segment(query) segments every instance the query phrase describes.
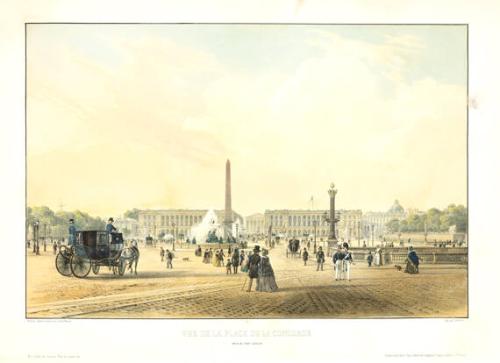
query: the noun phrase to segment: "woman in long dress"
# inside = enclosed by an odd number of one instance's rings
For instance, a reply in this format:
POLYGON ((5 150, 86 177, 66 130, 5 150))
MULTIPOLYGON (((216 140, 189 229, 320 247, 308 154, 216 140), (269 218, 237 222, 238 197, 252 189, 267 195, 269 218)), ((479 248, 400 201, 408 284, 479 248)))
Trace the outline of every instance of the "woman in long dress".
POLYGON ((212 265, 215 267, 217 267, 219 260, 219 250, 216 250, 212 257, 212 265))
POLYGON ((381 264, 381 253, 380 248, 377 248, 374 257, 374 265, 376 266, 380 266, 381 264))
POLYGON ((265 292, 275 292, 278 288, 275 279, 273 268, 272 268, 268 254, 268 250, 264 249, 259 263, 258 269, 258 273, 257 286, 255 290, 265 292))

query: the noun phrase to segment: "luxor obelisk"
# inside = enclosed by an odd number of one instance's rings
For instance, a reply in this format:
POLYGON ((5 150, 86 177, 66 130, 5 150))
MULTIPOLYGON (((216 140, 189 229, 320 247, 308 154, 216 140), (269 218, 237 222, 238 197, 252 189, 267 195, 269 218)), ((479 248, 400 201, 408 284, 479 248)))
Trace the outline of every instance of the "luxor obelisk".
POLYGON ((233 217, 231 201, 231 171, 230 162, 231 161, 227 160, 226 165, 226 172, 225 195, 225 202, 224 225, 224 240, 227 240, 228 236, 232 236, 232 232, 233 217))

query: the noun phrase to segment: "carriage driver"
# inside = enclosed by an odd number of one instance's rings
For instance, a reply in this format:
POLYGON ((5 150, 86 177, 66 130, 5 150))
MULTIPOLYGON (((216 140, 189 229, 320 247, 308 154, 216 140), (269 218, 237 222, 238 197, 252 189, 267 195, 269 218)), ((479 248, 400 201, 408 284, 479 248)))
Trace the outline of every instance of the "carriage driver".
POLYGON ((114 227, 113 222, 114 222, 113 218, 110 217, 106 226, 106 230, 109 234, 113 233, 117 231, 116 227, 114 227))

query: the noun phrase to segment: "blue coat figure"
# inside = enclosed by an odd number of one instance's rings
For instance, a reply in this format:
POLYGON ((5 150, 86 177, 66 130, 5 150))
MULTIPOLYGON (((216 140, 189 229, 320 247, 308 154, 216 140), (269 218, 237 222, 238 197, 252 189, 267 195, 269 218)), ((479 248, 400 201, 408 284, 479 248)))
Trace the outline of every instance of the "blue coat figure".
POLYGON ((70 223, 68 232, 69 234, 68 239, 68 243, 70 246, 75 245, 76 241, 76 234, 77 230, 75 225, 74 224, 74 219, 70 219, 69 222, 70 223))
POLYGON ((109 218, 106 226, 106 230, 109 234, 113 233, 117 231, 116 227, 113 226, 113 222, 114 222, 113 218, 109 218))
POLYGON ((406 273, 415 274, 415 273, 419 273, 419 258, 415 251, 414 252, 413 247, 410 247, 409 250, 407 257, 407 262, 405 270, 406 273))

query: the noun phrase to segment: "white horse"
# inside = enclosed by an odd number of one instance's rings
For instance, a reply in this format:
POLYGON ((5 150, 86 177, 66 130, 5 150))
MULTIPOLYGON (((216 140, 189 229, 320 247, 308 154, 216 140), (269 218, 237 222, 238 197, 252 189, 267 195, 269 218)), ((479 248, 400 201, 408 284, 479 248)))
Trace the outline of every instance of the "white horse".
POLYGON ((125 269, 128 267, 130 271, 130 273, 135 273, 137 276, 137 266, 140 255, 139 249, 138 249, 136 244, 133 243, 131 247, 128 247, 122 250, 120 257, 124 262, 126 264, 125 269))

